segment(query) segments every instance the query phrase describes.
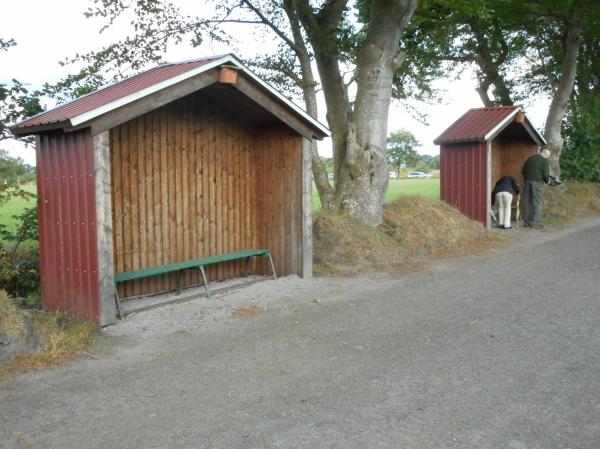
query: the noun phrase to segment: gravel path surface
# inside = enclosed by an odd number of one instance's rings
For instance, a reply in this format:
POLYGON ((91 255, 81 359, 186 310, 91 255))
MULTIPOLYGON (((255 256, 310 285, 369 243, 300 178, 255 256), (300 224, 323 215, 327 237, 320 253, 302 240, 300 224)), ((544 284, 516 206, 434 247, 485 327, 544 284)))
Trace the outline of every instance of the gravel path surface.
POLYGON ((589 219, 555 232, 518 230, 513 244, 472 257, 428 259, 417 273, 403 274, 392 271, 371 273, 352 279, 283 279, 261 283, 211 299, 201 298, 140 313, 102 331, 95 358, 83 358, 0 382, 0 448, 267 448, 598 449, 600 444, 600 219, 589 219), (233 318, 231 313, 240 308, 254 312, 246 319, 233 318))

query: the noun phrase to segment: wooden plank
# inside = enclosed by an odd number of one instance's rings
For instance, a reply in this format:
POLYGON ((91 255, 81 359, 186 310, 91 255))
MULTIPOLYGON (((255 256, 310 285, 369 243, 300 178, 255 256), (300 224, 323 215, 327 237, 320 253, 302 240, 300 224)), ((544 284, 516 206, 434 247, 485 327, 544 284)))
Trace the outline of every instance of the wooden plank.
MULTIPOLYGON (((226 176, 225 180, 227 184, 226 187, 226 202, 225 206, 226 212, 226 222, 224 239, 225 241, 224 252, 230 252, 234 251, 233 241, 234 237, 233 214, 234 205, 233 192, 234 162, 236 149, 234 143, 234 135, 231 124, 231 118, 227 117, 227 121, 223 129, 225 136, 225 141, 226 145, 224 149, 226 156, 226 164, 225 168, 226 176)), ((227 264, 225 276, 229 278, 235 275, 235 264, 227 264)))
MULTIPOLYGON (((160 228, 162 236, 162 264, 170 263, 169 219, 169 210, 170 208, 168 182, 169 178, 168 147, 168 109, 164 107, 159 110, 160 130, 160 197, 161 205, 160 228)), ((169 281, 167 277, 162 278, 161 290, 167 290, 169 286, 169 281)))
MULTIPOLYGON (((129 124, 125 124, 121 128, 122 169, 123 193, 123 200, 124 222, 123 230, 124 240, 124 267, 126 271, 130 271, 134 269, 133 264, 132 211, 131 198, 131 147, 129 135, 129 124)), ((133 285, 127 284, 122 292, 118 293, 123 296, 128 296, 133 294, 133 285)))
MULTIPOLYGON (((130 182, 131 186, 131 202, 132 226, 131 230, 132 242, 132 263, 134 271, 141 268, 140 260, 140 247, 141 245, 139 231, 139 223, 140 219, 139 212, 139 164, 137 142, 137 119, 130 122, 129 138, 130 148, 131 174, 130 182)), ((133 284, 133 293, 138 296, 141 292, 139 281, 133 284)))
POLYGON ((175 183, 174 188, 176 205, 175 209, 176 223, 175 235, 176 241, 176 250, 174 263, 185 259, 183 244, 183 204, 182 159, 182 128, 181 113, 182 105, 178 101, 175 105, 175 124, 174 141, 175 141, 173 157, 175 161, 174 179, 175 183))
POLYGON ((210 125, 208 115, 208 110, 204 101, 201 106, 201 133, 202 171, 203 212, 202 214, 203 224, 202 228, 203 236, 203 241, 201 257, 205 257, 211 254, 211 228, 210 221, 211 193, 210 168, 209 129, 210 125))
POLYGON ((112 200, 111 187, 110 141, 109 132, 107 131, 93 137, 93 146, 95 179, 96 221, 98 256, 98 270, 99 292, 99 322, 102 327, 116 322, 116 317, 114 301, 114 271, 113 238, 112 200))
MULTIPOLYGON (((181 124, 180 147, 181 169, 181 185, 182 215, 181 213, 182 222, 181 229, 177 231, 182 234, 182 247, 180 252, 181 260, 188 260, 191 258, 190 253, 191 248, 189 211, 190 203, 189 180, 189 148, 188 144, 189 138, 189 103, 186 98, 180 100, 181 106, 179 121, 181 124)), ((190 284, 190 273, 185 273, 182 277, 183 286, 190 284)))
POLYGON ((302 278, 312 278, 313 251, 312 234, 312 168, 311 141, 304 137, 302 145, 302 278))
MULTIPOLYGON (((155 172, 153 164, 153 144, 152 140, 153 136, 153 116, 151 112, 144 115, 144 141, 145 163, 145 188, 146 210, 146 227, 147 241, 146 245, 147 251, 146 262, 147 266, 156 266, 156 239, 154 233, 154 178, 155 172)), ((150 279, 148 283, 149 285, 149 292, 153 292, 157 291, 157 279, 150 279)))
MULTIPOLYGON (((148 255, 147 248, 148 244, 147 225, 146 200, 146 168, 145 145, 145 116, 136 117, 136 129, 137 145, 136 152, 138 163, 138 194, 137 203, 139 214, 139 220, 138 225, 134 231, 139 237, 139 268, 144 268, 148 266, 148 255)), ((149 289, 149 279, 144 279, 139 282, 139 294, 145 294, 149 289)))
MULTIPOLYGON (((243 227, 241 217, 246 205, 242 203, 241 199, 244 188, 242 181, 243 161, 242 157, 243 153, 243 137, 247 132, 245 127, 239 125, 235 127, 239 130, 236 136, 235 147, 236 149, 234 165, 235 166, 233 183, 234 193, 233 215, 234 237, 234 250, 238 250, 243 248, 242 236, 241 235, 243 227)), ((236 264, 236 277, 243 273, 244 266, 242 264, 240 260, 236 264)))
POLYGON ((111 170, 112 184, 113 220, 113 253, 115 271, 120 272, 124 271, 123 244, 123 195, 122 174, 121 169, 122 165, 121 156, 121 146, 120 127, 110 130, 111 165, 113 169, 111 170))
MULTIPOLYGON (((245 140, 246 144, 245 154, 246 164, 246 186, 249 186, 245 190, 245 200, 248 205, 246 209, 246 221, 247 225, 246 234, 246 244, 255 248, 258 244, 258 234, 257 223, 255 219, 258 207, 257 198, 257 182, 255 157, 253 152, 254 142, 254 132, 252 129, 248 134, 245 140)), ((257 262, 253 261, 252 270, 257 273, 257 262)))
POLYGON ((292 268, 293 263, 291 251, 291 233, 292 219, 291 215, 292 211, 291 204, 291 189, 293 182, 292 173, 293 175, 292 165, 294 150, 293 145, 295 140, 288 133, 284 137, 286 154, 285 155, 285 175, 283 178, 283 182, 285 186, 285 195, 283 199, 285 213, 284 228, 284 241, 286 268, 285 270, 286 274, 290 274, 294 272, 292 268))
MULTIPOLYGON (((160 114, 158 110, 153 110, 152 115, 151 149, 152 151, 152 174, 153 196, 152 202, 153 218, 152 217, 153 230, 154 260, 156 265, 163 264, 163 247, 161 221, 162 214, 161 191, 161 186, 160 131, 160 114)), ((162 279, 156 279, 155 284, 156 291, 162 290, 162 279)))
POLYGON ((203 175, 204 165, 202 142, 202 112, 200 99, 198 95, 194 95, 194 100, 194 141, 195 167, 195 177, 194 179, 196 192, 195 201, 196 206, 195 215, 196 229, 195 254, 199 257, 203 257, 204 249, 204 236, 203 232, 204 220, 203 216, 204 210, 204 192, 202 188, 203 175))
MULTIPOLYGON (((223 164, 222 133, 222 126, 220 118, 214 107, 213 114, 215 114, 215 124, 214 128, 215 138, 214 144, 215 154, 215 189, 216 193, 215 208, 215 221, 216 227, 215 231, 216 247, 216 254, 220 254, 223 253, 223 182, 223 164)), ((218 266, 216 270, 217 279, 222 279, 223 275, 222 267, 218 266)))
MULTIPOLYGON (((196 149, 197 118, 195 97, 191 96, 187 98, 188 104, 188 154, 189 156, 188 163, 189 209, 189 252, 190 258, 198 258, 197 246, 199 238, 197 214, 198 214, 198 200, 199 192, 197 192, 197 184, 196 180, 197 176, 198 164, 196 149)), ((198 270, 190 272, 190 284, 197 284, 199 281, 198 270)))
POLYGON ((298 175, 298 168, 301 164, 298 148, 299 144, 298 139, 290 139, 290 170, 289 181, 290 187, 289 202, 290 232, 289 236, 290 244, 290 256, 291 262, 290 269, 290 273, 300 275, 298 261, 299 257, 298 246, 298 225, 299 221, 298 212, 300 210, 298 201, 301 197, 299 193, 299 188, 301 185, 298 175))
MULTIPOLYGON (((177 261, 177 236, 176 232, 177 218, 176 212, 177 206, 175 185, 176 187, 176 157, 175 134, 176 124, 175 109, 174 105, 170 105, 168 109, 167 136, 167 147, 168 179, 167 183, 168 187, 169 207, 168 215, 169 215, 168 225, 169 235, 168 239, 169 243, 169 262, 173 263, 177 261)), ((169 289, 176 288, 176 282, 173 276, 169 276, 169 289)))
MULTIPOLYGON (((228 147, 227 136, 227 123, 225 117, 219 104, 218 104, 217 114, 219 126, 218 127, 218 144, 220 159, 220 179, 218 179, 218 184, 221 189, 221 193, 219 205, 221 228, 220 226, 219 240, 221 244, 221 248, 218 254, 227 252, 228 228, 228 160, 231 154, 228 147)), ((229 275, 229 268, 227 263, 220 266, 220 279, 226 279, 229 275)))
POLYGON ((164 89, 141 99, 124 106, 80 125, 79 127, 91 127, 92 136, 98 134, 104 131, 134 119, 146 113, 166 105, 217 82, 218 78, 218 71, 214 69, 177 84, 168 89, 164 89))
MULTIPOLYGON (((208 106, 209 125, 207 146, 209 153, 210 175, 210 182, 209 186, 210 194, 210 208, 209 212, 210 222, 210 255, 215 255, 217 252, 217 187, 216 185, 217 169, 216 126, 213 106, 213 102, 211 101, 208 106)), ((216 270, 212 266, 209 274, 211 280, 216 278, 216 270)))

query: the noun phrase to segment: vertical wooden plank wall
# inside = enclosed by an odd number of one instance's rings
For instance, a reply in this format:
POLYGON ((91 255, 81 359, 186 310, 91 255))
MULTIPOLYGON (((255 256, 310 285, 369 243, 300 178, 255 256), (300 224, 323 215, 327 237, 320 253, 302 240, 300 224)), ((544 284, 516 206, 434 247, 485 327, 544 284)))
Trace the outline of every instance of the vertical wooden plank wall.
POLYGON ((523 185, 524 180, 520 172, 523 164, 527 158, 537 152, 538 146, 529 139, 503 138, 502 134, 492 141, 492 189, 500 177, 504 175, 509 175, 515 178, 520 185, 523 185))
MULTIPOLYGON (((285 126, 257 129, 255 148, 258 209, 256 211, 258 246, 272 250, 277 275, 302 274, 302 152, 303 138, 285 126)), ((271 271, 264 261, 261 264, 261 271, 266 274, 271 271)))
MULTIPOLYGON (((211 100, 196 93, 132 120, 110 130, 115 272, 121 272, 244 249, 257 247, 256 215, 257 207, 254 155, 254 129, 221 108, 211 100)), ((134 296, 171 289, 176 286, 176 273, 125 283, 119 287, 121 296, 134 296)), ((211 280, 240 275, 245 266, 241 261, 211 267, 207 274, 211 280)), ((185 284, 199 283, 198 274, 192 271, 184 276, 185 284)), ((274 160, 283 167, 286 160, 274 160)), ((290 194, 289 190, 285 190, 288 199, 290 194)))

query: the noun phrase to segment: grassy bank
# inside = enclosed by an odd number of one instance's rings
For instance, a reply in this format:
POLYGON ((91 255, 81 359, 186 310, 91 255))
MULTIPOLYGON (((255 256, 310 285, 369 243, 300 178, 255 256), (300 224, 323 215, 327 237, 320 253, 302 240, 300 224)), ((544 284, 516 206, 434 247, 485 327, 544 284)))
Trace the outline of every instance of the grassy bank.
POLYGON ((589 216, 600 215, 600 183, 583 183, 572 181, 568 181, 562 186, 545 188, 544 204, 542 221, 546 224, 558 224, 589 216))
POLYGON ((453 249, 457 250, 474 249, 471 245, 488 242, 498 241, 499 237, 495 234, 488 231, 480 224, 467 218, 456 209, 439 200, 420 196, 401 196, 396 200, 384 206, 384 224, 373 228, 341 214, 323 211, 315 215, 313 224, 314 236, 314 266, 316 275, 350 275, 373 268, 394 264, 398 264, 436 251, 453 249))
MULTIPOLYGON (((384 199, 385 203, 389 203, 395 200, 401 196, 412 195, 420 195, 429 198, 438 199, 440 195, 440 181, 438 177, 434 179, 393 179, 389 180, 389 185, 384 199)), ((315 186, 313 183, 313 212, 317 212, 321 210, 321 203, 315 186)))
POLYGON ((34 309, 23 309, 17 306, 14 300, 10 299, 4 291, 0 289, 0 338, 3 342, 3 353, 0 359, 0 378, 29 370, 42 368, 72 357, 76 354, 93 346, 97 329, 91 324, 67 318, 60 314, 34 309))

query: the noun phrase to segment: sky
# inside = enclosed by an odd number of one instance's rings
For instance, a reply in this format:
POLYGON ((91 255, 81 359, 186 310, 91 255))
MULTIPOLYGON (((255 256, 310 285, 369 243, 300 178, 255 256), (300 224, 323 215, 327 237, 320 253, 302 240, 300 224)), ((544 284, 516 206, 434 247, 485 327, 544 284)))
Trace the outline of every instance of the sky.
MULTIPOLYGON (((127 20, 123 20, 114 27, 100 34, 101 20, 84 18, 83 13, 92 2, 87 0, 22 0, 5 2, 0 20, 0 36, 5 39, 12 38, 18 45, 0 54, 0 81, 5 82, 14 78, 35 88, 46 82, 54 82, 74 71, 74 67, 62 67, 59 62, 75 55, 98 49, 127 35, 130 26, 127 20)), ((388 132, 404 129, 411 131, 422 145, 417 150, 422 154, 439 155, 439 149, 432 141, 446 128, 468 109, 483 106, 476 91, 473 70, 465 70, 458 79, 444 79, 436 81, 436 87, 442 92, 440 104, 410 103, 410 108, 396 102, 391 105, 388 123, 388 132), (416 119, 410 111, 411 107, 428 117, 426 124, 416 119)), ((233 52, 244 58, 250 58, 255 54, 256 36, 247 25, 231 25, 237 28, 231 28, 240 39, 234 47, 208 42, 197 48, 186 45, 170 48, 165 56, 166 61, 173 62, 192 59, 204 56, 233 52)), ((535 97, 523 104, 531 121, 538 129, 542 128, 550 101, 546 98, 535 97)), ((0 147, 8 150, 11 155, 22 157, 26 162, 35 166, 35 150, 15 141, 0 142, 0 147)), ((192 14, 206 14, 208 6, 203 4, 201 13, 195 11, 203 2, 196 0, 175 0, 185 12, 192 14)), ((318 144, 321 156, 331 157, 330 141, 327 139, 318 144)), ((321 96, 320 103, 320 121, 325 124, 325 105, 321 96)), ((270 45, 275 50, 275 41, 260 42, 261 51, 268 50, 270 45)), ((54 106, 49 100, 47 106, 54 106)))

